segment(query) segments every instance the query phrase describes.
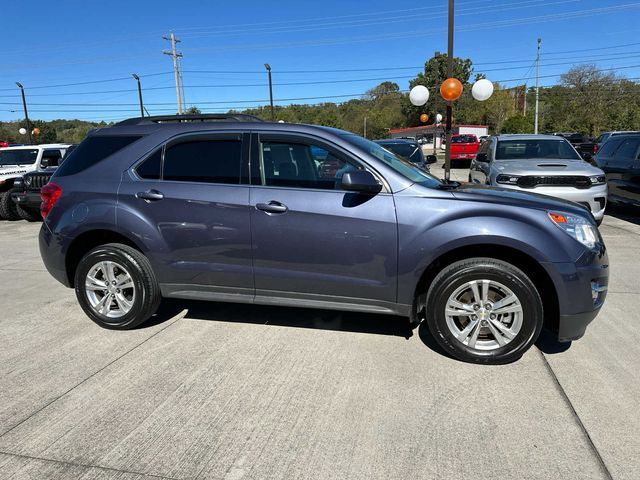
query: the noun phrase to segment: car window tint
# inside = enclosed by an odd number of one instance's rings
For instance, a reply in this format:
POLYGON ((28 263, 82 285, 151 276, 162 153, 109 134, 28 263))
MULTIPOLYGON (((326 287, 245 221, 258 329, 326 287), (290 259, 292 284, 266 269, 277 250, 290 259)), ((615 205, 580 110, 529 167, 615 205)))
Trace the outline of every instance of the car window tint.
POLYGON ((268 142, 261 142, 260 151, 260 161, 262 184, 266 186, 319 189, 341 189, 341 181, 343 174, 359 168, 321 147, 299 143, 281 142, 268 142))
POLYGON ((56 171, 55 176, 59 177, 71 175, 78 173, 100 162, 139 139, 142 136, 127 136, 102 135, 98 136, 91 136, 87 138, 74 149, 71 153, 66 156, 65 160, 56 171))
POLYGON ((611 138, 604 143, 598 152, 597 152, 599 156, 611 156, 622 140, 618 139, 611 138))
POLYGON ((242 161, 241 148, 241 140, 207 140, 203 141, 193 141, 175 144, 165 150, 163 180, 229 184, 241 184, 241 165, 242 161))
POLYGON ((615 157, 618 159, 630 159, 635 158, 638 147, 640 143, 640 139, 625 139, 615 153, 615 157))
POLYGON ((137 175, 144 179, 155 180, 160 179, 161 163, 161 157, 162 151, 163 150, 159 149, 146 159, 139 165, 136 167, 136 171, 137 175))
POLYGON ((51 149, 47 150, 44 150, 42 160, 47 166, 51 167, 58 166, 59 162, 62 157, 62 152, 58 149, 51 149))

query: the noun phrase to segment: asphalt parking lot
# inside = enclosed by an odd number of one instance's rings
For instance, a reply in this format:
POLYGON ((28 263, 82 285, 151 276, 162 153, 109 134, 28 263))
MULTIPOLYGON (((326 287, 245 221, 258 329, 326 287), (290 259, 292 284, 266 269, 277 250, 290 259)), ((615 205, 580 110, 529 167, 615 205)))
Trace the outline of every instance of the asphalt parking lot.
MULTIPOLYGON (((640 417, 637 413, 640 399, 640 266, 638 217, 606 216, 601 230, 609 249, 612 276, 607 303, 583 339, 572 344, 558 344, 546 335, 518 363, 496 367, 468 365, 442 355, 424 328, 411 330, 402 318, 361 314, 179 301, 166 302, 148 326, 127 333, 100 329, 84 316, 72 292, 53 281, 40 262, 36 240, 39 223, 0 222, 0 302, 0 478, 93 479, 202 478, 223 479, 304 478, 327 479, 556 479, 638 479, 640 470, 640 417)), ((467 172, 455 169, 453 179, 467 172)))

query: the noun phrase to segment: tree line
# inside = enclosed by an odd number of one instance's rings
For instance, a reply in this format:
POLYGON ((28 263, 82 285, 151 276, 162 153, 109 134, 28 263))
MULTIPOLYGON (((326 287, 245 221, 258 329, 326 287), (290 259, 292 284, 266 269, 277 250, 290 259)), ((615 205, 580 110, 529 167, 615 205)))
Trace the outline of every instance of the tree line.
MULTIPOLYGON (((558 85, 539 88, 539 132, 577 132, 594 137, 607 130, 640 130, 640 84, 607 71, 600 70, 594 65, 587 64, 571 68, 561 76, 558 85)), ((410 104, 407 93, 395 82, 386 81, 369 90, 361 97, 340 103, 296 104, 275 107, 275 118, 284 122, 316 124, 339 128, 362 135, 372 138, 386 138, 390 129, 422 125, 419 115, 426 113, 429 117, 427 124, 432 124, 437 113, 444 114, 445 104, 438 93, 439 86, 447 76, 447 54, 437 53, 425 62, 424 69, 409 82, 409 87, 424 85, 430 89, 430 99, 424 107, 416 107, 410 104)), ((475 101, 471 95, 471 86, 473 82, 486 76, 481 72, 475 72, 471 59, 454 58, 454 74, 464 85, 463 96, 453 104, 454 123, 488 125, 490 133, 533 133, 534 119, 535 89, 524 85, 513 88, 494 82, 495 88, 493 96, 485 102, 475 101)), ((40 128, 39 143, 60 142, 78 143, 90 129, 109 125, 105 122, 94 123, 77 120, 59 120, 47 121, 35 120, 31 126, 40 128)), ((0 123, 0 140, 22 143, 27 140, 17 132, 21 126, 26 126, 24 121, 0 123)), ((238 113, 252 114, 270 120, 270 107, 249 108, 238 113)), ((195 106, 188 113, 200 113, 195 106)))

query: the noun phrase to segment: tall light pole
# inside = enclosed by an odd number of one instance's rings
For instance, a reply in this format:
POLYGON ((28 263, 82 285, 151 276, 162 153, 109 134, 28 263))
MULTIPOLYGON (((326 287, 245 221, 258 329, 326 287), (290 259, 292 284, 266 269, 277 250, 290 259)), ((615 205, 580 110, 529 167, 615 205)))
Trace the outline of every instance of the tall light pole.
POLYGON ((540 60, 541 38, 538 38, 537 43, 536 73, 536 80, 535 103, 534 131, 534 134, 538 134, 539 118, 539 76, 540 60))
POLYGON ((32 135, 31 130, 32 132, 30 121, 28 116, 28 112, 27 107, 23 85, 19 82, 16 82, 16 85, 20 88, 25 118, 27 126, 27 129, 29 137, 29 143, 33 143, 32 135))
POLYGON ((137 81, 138 94, 139 98, 140 114, 141 117, 144 117, 144 109, 142 95, 140 79, 138 75, 134 73, 132 74, 133 78, 137 81))
POLYGON ((273 102, 272 81, 271 68, 270 64, 266 63, 264 65, 267 71, 268 75, 269 90, 270 110, 271 121, 275 121, 274 108, 273 102))
MULTIPOLYGON (((445 166, 444 179, 445 183, 450 183, 450 174, 451 160, 450 156, 451 142, 452 118, 452 102, 447 100, 446 111, 446 117, 445 132, 446 136, 445 157, 445 166)), ((454 36, 454 0, 448 0, 448 46, 447 53, 448 57, 447 68, 448 79, 453 77, 453 58, 454 36)))

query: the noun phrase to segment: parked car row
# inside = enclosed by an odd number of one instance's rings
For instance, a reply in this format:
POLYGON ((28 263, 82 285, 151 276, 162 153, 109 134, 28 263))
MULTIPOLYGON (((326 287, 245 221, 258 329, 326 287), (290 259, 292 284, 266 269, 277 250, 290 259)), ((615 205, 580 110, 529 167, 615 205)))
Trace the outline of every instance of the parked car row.
POLYGON ((14 146, 0 149, 0 220, 16 220, 20 218, 31 221, 40 220, 40 188, 46 184, 54 171, 75 146, 67 144, 45 144, 41 145, 34 145, 14 146))

